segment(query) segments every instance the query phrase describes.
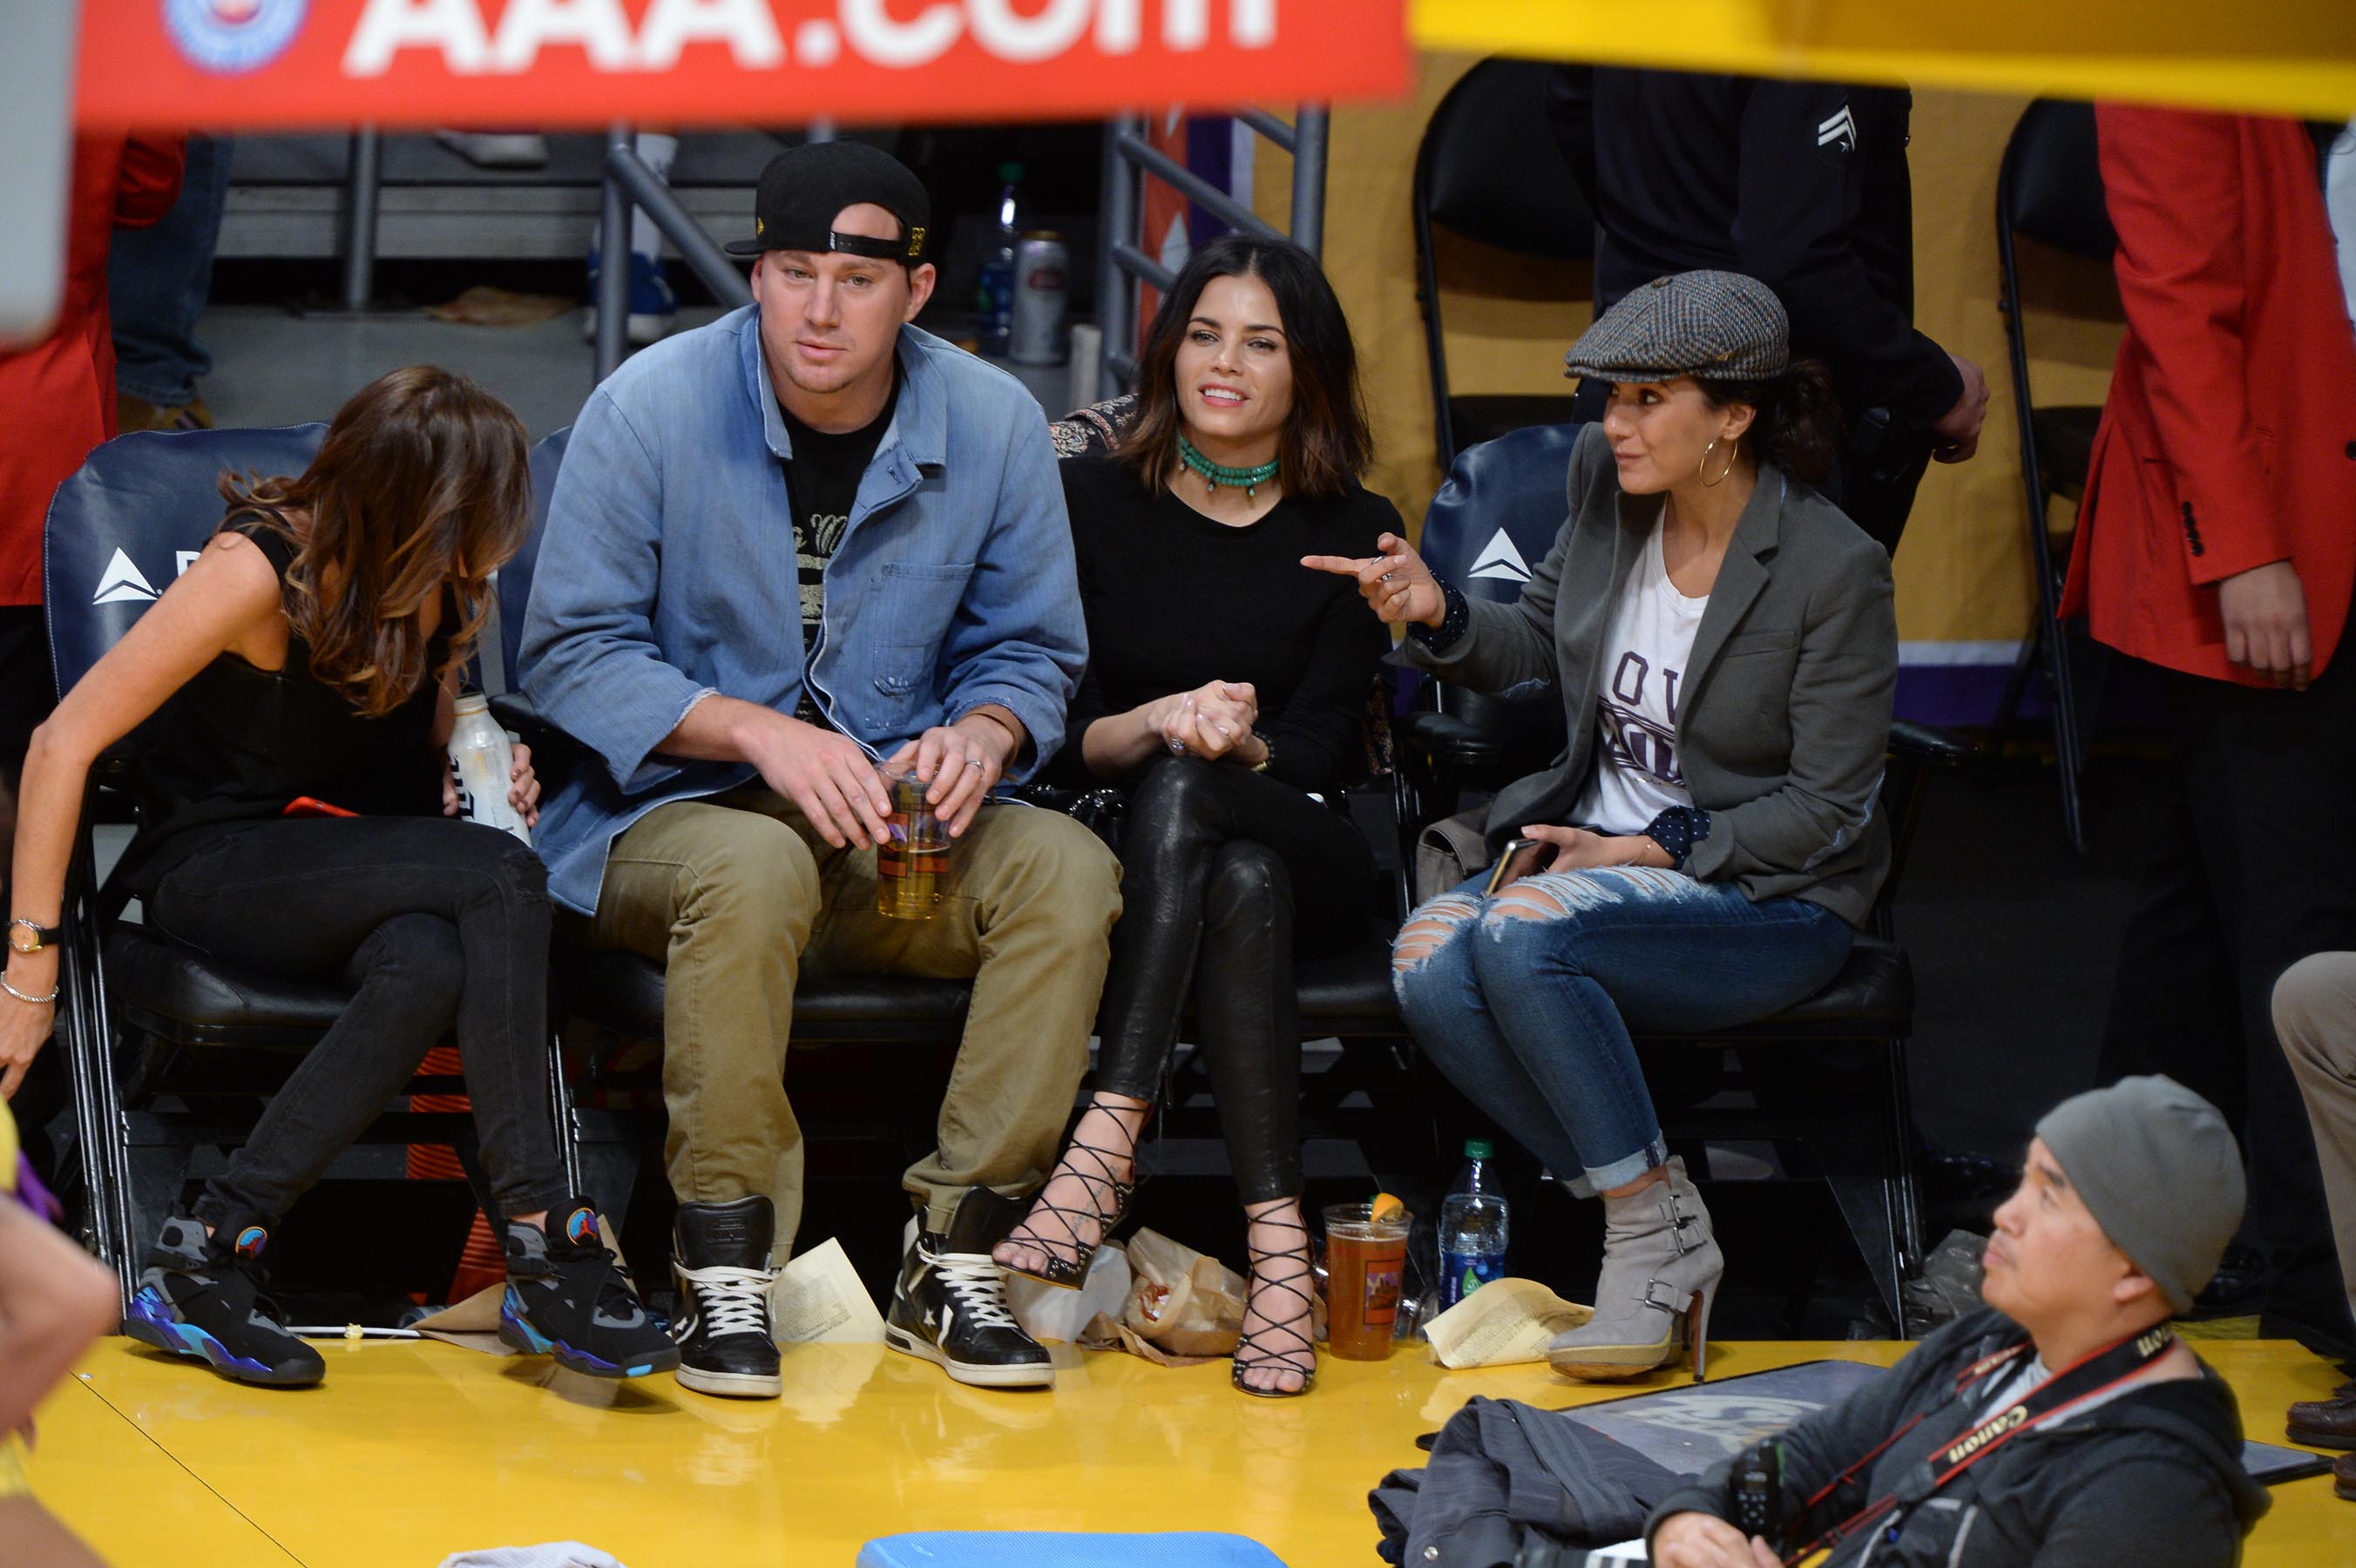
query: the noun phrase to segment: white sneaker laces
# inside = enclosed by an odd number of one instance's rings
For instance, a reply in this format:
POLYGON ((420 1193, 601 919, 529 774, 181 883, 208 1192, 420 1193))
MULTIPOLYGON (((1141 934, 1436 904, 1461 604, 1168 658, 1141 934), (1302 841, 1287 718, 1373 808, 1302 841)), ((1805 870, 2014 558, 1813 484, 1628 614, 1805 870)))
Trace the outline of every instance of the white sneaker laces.
POLYGON ((931 1258, 933 1268, 953 1296, 960 1317, 979 1327, 1019 1328, 1019 1325, 1005 1303, 1002 1275, 996 1262, 988 1253, 937 1253, 931 1258))
POLYGON ((771 1270, 725 1266, 712 1266, 695 1270, 680 1269, 680 1276, 694 1288, 696 1308, 713 1337, 737 1333, 758 1333, 766 1336, 771 1331, 767 1292, 774 1276, 771 1270))

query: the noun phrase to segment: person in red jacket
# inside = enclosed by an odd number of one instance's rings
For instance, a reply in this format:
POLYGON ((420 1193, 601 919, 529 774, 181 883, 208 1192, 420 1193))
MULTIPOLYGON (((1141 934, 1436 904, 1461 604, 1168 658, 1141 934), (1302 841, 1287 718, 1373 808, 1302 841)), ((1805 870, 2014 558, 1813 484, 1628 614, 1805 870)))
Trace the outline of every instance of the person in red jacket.
POLYGON ((2356 944, 2356 667, 2339 655, 2356 583, 2356 333, 2338 258, 2356 235, 2332 231, 2318 144, 2297 122, 2099 104, 2095 115, 2126 329, 2095 445, 2062 612, 2086 614, 2095 638, 2162 671, 2181 792, 2176 820, 2158 839, 2116 973, 2100 1073, 2169 1072, 2236 1113, 2253 1178, 2243 1269, 2255 1285, 2248 1298, 2312 1326, 2346 1328, 2308 1121, 2267 1013, 2275 979, 2306 953, 2356 944))
MULTIPOLYGON (((0 869, 13 854, 19 779, 32 732, 56 704, 42 607, 43 528, 51 496, 96 445, 118 433, 108 290, 108 255, 114 229, 154 225, 171 208, 180 188, 185 159, 183 141, 83 133, 74 140, 63 285, 58 317, 47 336, 28 345, 0 340, 0 417, 10 435, 0 443, 0 869)), ((46 1159, 48 1112, 62 1106, 64 1080, 53 1059, 27 1093, 27 1136, 37 1162, 46 1159)))
POLYGON ((113 229, 151 226, 168 213, 180 190, 185 141, 84 133, 74 142, 63 294, 57 321, 46 338, 0 354, 0 415, 12 433, 0 446, 0 854, 13 836, 16 784, 32 730, 55 703, 41 610, 43 526, 51 496, 95 446, 117 434, 107 261, 113 229))

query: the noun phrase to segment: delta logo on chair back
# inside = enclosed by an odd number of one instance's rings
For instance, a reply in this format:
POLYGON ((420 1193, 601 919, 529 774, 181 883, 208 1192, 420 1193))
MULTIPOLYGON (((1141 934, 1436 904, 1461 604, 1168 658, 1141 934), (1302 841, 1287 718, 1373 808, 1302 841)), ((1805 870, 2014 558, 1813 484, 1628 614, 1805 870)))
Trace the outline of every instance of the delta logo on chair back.
MULTIPOLYGON (((119 547, 114 550, 93 590, 91 604, 153 602, 160 593, 124 549, 119 547)), ((176 576, 184 573, 201 551, 183 550, 176 552, 176 576)))
POLYGON ((159 594, 123 548, 116 548, 95 589, 91 602, 93 605, 124 602, 153 601, 159 594))
POLYGON ((1476 559, 1469 572, 1472 577, 1495 579, 1523 583, 1529 582, 1532 574, 1525 560, 1507 531, 1501 527, 1476 559))

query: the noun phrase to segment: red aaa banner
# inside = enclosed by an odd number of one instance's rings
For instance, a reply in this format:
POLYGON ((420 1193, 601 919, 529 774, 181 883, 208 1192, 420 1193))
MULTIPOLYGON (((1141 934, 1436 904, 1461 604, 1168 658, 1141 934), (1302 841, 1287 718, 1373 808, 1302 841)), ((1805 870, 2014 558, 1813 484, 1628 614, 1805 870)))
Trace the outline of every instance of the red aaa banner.
POLYGON ((1089 116, 1133 105, 1186 101, 1218 105, 1360 98, 1404 91, 1409 76, 1404 0, 85 0, 77 114, 82 126, 198 125, 210 129, 347 125, 591 126, 623 118, 655 124, 793 123, 821 116, 854 123, 1089 116))

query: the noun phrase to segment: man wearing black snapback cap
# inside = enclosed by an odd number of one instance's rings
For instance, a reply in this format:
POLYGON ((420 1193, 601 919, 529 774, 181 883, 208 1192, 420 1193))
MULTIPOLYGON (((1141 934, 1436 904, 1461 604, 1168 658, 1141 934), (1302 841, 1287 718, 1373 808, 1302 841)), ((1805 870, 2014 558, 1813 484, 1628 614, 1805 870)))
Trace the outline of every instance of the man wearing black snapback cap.
POLYGON ((911 172, 875 148, 841 141, 789 150, 763 173, 749 240, 755 304, 638 354, 593 393, 572 434, 550 507, 522 649, 525 689, 544 713, 598 755, 545 806, 539 836, 555 896, 595 947, 633 951, 665 963, 666 1161, 680 1205, 673 1263, 682 1286, 680 1382, 706 1392, 768 1397, 781 1390, 766 1293, 799 1220, 803 1148, 781 1080, 801 969, 973 979, 971 1001, 934 1150, 903 1179, 918 1205, 889 1317, 889 1342, 969 1383, 1012 1387, 1052 1382, 1050 1360, 1008 1314, 991 1251, 1051 1165, 1082 1072, 1119 900, 1115 862, 1094 836, 1063 815, 988 803, 1055 749, 1086 651, 1068 525, 1043 412, 1013 379, 911 325, 934 286, 926 193, 911 172), (892 919, 877 912, 875 848, 892 807, 886 779, 914 771, 956 839, 947 895, 930 919, 892 919))

